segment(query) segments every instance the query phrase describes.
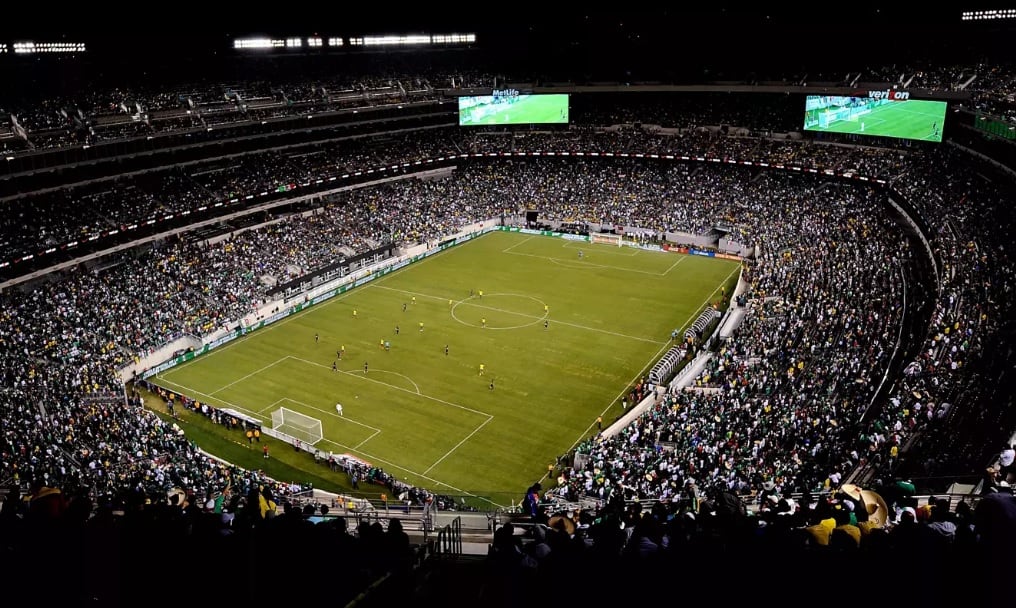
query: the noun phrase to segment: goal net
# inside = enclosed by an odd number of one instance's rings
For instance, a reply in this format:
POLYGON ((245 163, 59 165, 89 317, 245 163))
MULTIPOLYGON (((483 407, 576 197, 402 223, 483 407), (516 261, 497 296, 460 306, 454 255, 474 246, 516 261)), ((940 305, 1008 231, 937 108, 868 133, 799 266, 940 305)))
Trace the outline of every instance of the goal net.
POLYGON ((315 444, 323 438, 322 425, 320 420, 283 407, 272 412, 273 431, 284 434, 311 445, 315 444))
POLYGON ((601 243, 615 245, 621 248, 622 244, 622 239, 621 235, 599 233, 591 234, 591 243, 601 243))

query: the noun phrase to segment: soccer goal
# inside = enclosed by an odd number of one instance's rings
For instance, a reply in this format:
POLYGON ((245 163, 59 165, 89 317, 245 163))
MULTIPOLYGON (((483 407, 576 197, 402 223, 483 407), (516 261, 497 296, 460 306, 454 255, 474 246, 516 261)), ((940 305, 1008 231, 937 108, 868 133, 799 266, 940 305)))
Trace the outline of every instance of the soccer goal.
POLYGON ((591 243, 602 243, 614 245, 621 247, 622 245, 622 236, 620 235, 600 233, 593 233, 591 236, 591 243))
POLYGON ((314 418, 283 407, 272 412, 273 431, 287 435, 309 445, 314 445, 323 438, 322 424, 320 419, 314 418))

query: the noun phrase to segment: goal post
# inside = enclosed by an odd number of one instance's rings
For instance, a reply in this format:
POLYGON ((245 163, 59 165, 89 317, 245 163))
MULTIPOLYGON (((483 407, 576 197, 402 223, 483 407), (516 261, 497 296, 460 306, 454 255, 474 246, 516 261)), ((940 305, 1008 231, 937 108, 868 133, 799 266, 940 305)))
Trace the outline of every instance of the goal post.
POLYGON ((321 420, 289 409, 283 406, 272 412, 273 430, 280 434, 287 435, 309 445, 313 445, 320 441, 323 437, 322 425, 321 420))
POLYGON ((614 245, 621 247, 622 245, 622 235, 599 233, 593 233, 590 235, 592 243, 600 243, 614 245))

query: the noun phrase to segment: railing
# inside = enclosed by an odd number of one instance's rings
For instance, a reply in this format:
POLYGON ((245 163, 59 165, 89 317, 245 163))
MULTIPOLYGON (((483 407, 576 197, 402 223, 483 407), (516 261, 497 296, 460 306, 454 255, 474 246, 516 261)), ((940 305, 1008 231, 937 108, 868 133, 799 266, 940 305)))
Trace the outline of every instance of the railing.
MULTIPOLYGON (((436 536, 431 538, 425 536, 426 540, 419 547, 415 557, 415 565, 419 566, 429 559, 445 560, 455 558, 463 553, 461 517, 457 517, 439 530, 436 536)), ((428 526, 425 521, 423 528, 426 535, 432 524, 428 526)))

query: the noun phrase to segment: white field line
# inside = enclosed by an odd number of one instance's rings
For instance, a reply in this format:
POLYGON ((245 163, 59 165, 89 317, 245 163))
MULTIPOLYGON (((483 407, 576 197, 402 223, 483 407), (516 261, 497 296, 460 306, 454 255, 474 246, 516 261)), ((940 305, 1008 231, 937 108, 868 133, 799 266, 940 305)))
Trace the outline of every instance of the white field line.
POLYGON ((428 473, 436 466, 455 451, 459 447, 468 440, 486 425, 493 420, 493 415, 492 417, 483 422, 464 438, 424 471, 424 475, 428 473))
POLYGON ((514 244, 502 250, 503 253, 508 253, 512 249, 535 238, 536 235, 532 235, 527 238, 517 242, 514 244))
POLYGON ((277 400, 271 404, 261 409, 256 412, 260 414, 270 410, 283 401, 288 399, 284 397, 277 400))
MULTIPOLYGON (((630 335, 558 320, 554 320, 555 324, 564 325, 580 329, 597 332, 640 341, 656 344, 669 343, 642 337, 630 335)), ((464 300, 457 300, 456 305, 472 306, 478 308, 485 309, 537 320, 543 320, 546 316, 529 315, 531 314, 507 310, 471 302, 464 300)), ((393 288, 385 286, 373 284, 373 287, 439 300, 446 300, 446 298, 423 293, 393 288)), ((510 294, 497 294, 500 295, 512 295, 510 294)))
POLYGON ((524 253, 512 251, 505 251, 509 255, 516 255, 544 259, 567 268, 578 269, 599 268, 612 269, 632 273, 644 274, 654 276, 665 276, 661 273, 622 267, 617 266, 591 263, 578 260, 562 260, 549 256, 524 253))
POLYGON ((678 265, 684 261, 688 259, 689 255, 677 256, 680 258, 672 264, 667 270, 663 272, 663 276, 665 276, 678 265))
POLYGON ((482 500, 500 508, 505 508, 507 505, 501 505, 481 496, 479 496, 446 483, 402 466, 374 455, 328 439, 323 439, 322 442, 326 442, 358 453, 366 457, 372 462, 383 463, 388 469, 397 469, 411 474, 444 487, 448 488, 454 492, 482 500))
MULTIPOLYGON (((460 409, 489 418, 494 418, 490 414, 451 402, 447 401, 421 393, 415 393, 411 390, 374 379, 362 374, 358 372, 342 371, 342 373, 370 382, 383 385, 388 387, 446 405, 460 409)), ((289 357, 293 359, 311 365, 327 369, 332 369, 328 366, 312 361, 293 356, 289 357)))
POLYGON ((166 373, 174 373, 200 360, 203 361, 211 357, 246 341, 251 337, 257 335, 264 335, 293 320, 315 310, 322 310, 329 305, 346 298, 357 290, 353 289, 339 295, 331 298, 325 302, 302 310, 295 314, 289 316, 257 331, 251 332, 214 349, 210 352, 195 358, 189 361, 166 370, 166 373))
POLYGON ((297 400, 289 398, 284 398, 279 401, 288 401, 319 412, 323 414, 329 415, 338 419, 358 425, 368 429, 374 431, 371 435, 356 445, 354 449, 358 448, 369 441, 382 432, 381 429, 362 423, 344 415, 341 416, 334 412, 319 408, 297 400))
POLYGON ((230 402, 196 390, 186 386, 167 379, 158 375, 154 377, 163 383, 172 385, 187 392, 189 397, 198 396, 205 397, 214 400, 241 411, 247 412, 256 418, 263 420, 259 415, 260 411, 256 411, 230 402))
POLYGON ((208 394, 213 397, 216 393, 220 392, 253 376, 276 365, 281 362, 286 360, 289 357, 282 357, 274 362, 244 376, 208 394))
MULTIPOLYGON (((669 342, 661 348, 624 387, 614 400, 609 403, 600 414, 601 418, 612 407, 615 402, 623 396, 628 389, 657 359, 669 345, 669 342)), ((711 299, 725 284, 728 279, 736 272, 740 270, 740 266, 737 266, 722 280, 717 288, 707 296, 697 309, 696 308, 680 328, 679 334, 683 333, 684 330, 708 303, 711 299)), ((587 437, 595 424, 595 420, 585 429, 567 451, 572 449, 587 437)), ((546 479, 546 472, 541 480, 546 479)))
POLYGON ((567 241, 561 247, 568 249, 581 249, 587 251, 592 250, 597 252, 597 255, 601 255, 625 257, 636 257, 641 250, 630 247, 618 247, 602 243, 584 243, 576 241, 567 241), (622 251, 611 251, 617 249, 622 251))
MULTIPOLYGON (((166 370, 165 374, 174 373, 200 360, 205 360, 210 357, 248 340, 252 336, 265 334, 287 323, 312 311, 320 310, 355 293, 360 288, 353 288, 340 295, 331 298, 325 302, 302 310, 255 332, 251 332, 192 360, 166 370)), ((436 253, 405 268, 415 268, 443 254, 461 249, 459 246, 436 253)), ((367 284, 369 285, 384 281, 400 273, 401 270, 392 272, 367 284)))

